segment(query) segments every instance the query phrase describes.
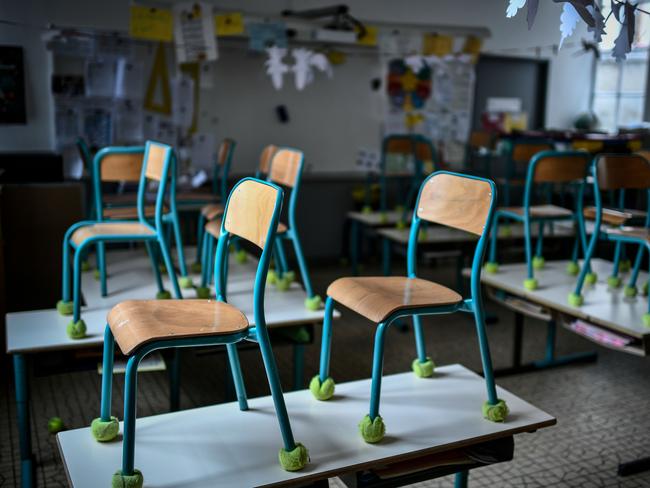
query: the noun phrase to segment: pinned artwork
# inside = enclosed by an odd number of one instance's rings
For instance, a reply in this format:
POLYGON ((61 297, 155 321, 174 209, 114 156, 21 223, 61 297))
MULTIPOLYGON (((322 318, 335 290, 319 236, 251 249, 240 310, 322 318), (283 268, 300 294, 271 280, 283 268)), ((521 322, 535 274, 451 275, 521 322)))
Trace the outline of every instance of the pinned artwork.
POLYGON ((409 65, 402 59, 394 59, 390 61, 388 65, 387 84, 387 92, 391 107, 409 112, 415 109, 420 109, 424 107, 426 100, 431 96, 431 70, 422 58, 409 57, 409 65), (413 68, 419 65, 419 69, 415 72, 413 68))
POLYGON ((115 94, 116 82, 116 63, 112 60, 87 60, 85 67, 85 84, 86 96, 91 97, 98 97, 113 98, 115 94))
POLYGON ((289 66, 283 62, 283 58, 287 55, 287 49, 274 46, 266 49, 268 55, 268 59, 265 63, 266 68, 266 72, 271 78, 273 86, 276 90, 280 90, 283 85, 283 77, 289 70, 289 66))
POLYGON ((121 100, 115 104, 115 118, 114 129, 115 141, 120 144, 128 144, 132 143, 137 144, 143 142, 143 115, 141 105, 137 104, 130 100, 121 100))
POLYGON ((129 35, 134 38, 156 41, 167 42, 171 42, 173 37, 173 19, 172 12, 168 10, 135 5, 131 5, 130 10, 129 35))
POLYGON ((191 76, 184 73, 175 78, 172 84, 173 124, 178 127, 188 130, 192 127, 194 116, 194 81, 191 76))
POLYGON ((359 26, 355 29, 358 35, 357 39, 357 43, 361 45, 368 46, 376 46, 378 42, 378 29, 377 27, 364 24, 365 32, 359 36, 360 30, 359 26))
POLYGON ((268 59, 265 63, 267 69, 266 72, 271 78, 273 86, 277 90, 282 89, 284 75, 290 71, 294 73, 294 80, 296 89, 302 90, 314 80, 314 68, 332 77, 332 71, 330 63, 325 54, 315 52, 305 48, 297 48, 290 51, 294 61, 293 65, 286 64, 283 60, 288 53, 287 49, 275 47, 267 48, 268 59))
POLYGON ((174 34, 177 59, 179 63, 216 60, 218 56, 215 32, 215 23, 210 4, 203 2, 185 2, 174 5, 174 34))
POLYGON ((284 23, 276 22, 269 22, 267 23, 254 23, 247 26, 249 37, 249 49, 258 52, 263 52, 269 47, 287 48, 286 28, 284 23))
MULTIPOLYGON (((561 46, 565 39, 573 33, 579 20, 584 21, 588 27, 588 31, 593 34, 593 39, 596 44, 602 42, 606 20, 601 11, 600 3, 596 0, 552 0, 556 3, 564 3, 560 18, 561 46)), ((615 40, 611 55, 618 61, 624 60, 631 50, 634 39, 636 23, 635 18, 638 11, 648 15, 648 11, 640 9, 638 0, 611 0, 611 11, 616 20, 620 25, 620 31, 615 40)), ((528 9, 527 18, 529 30, 533 27, 539 6, 539 0, 510 0, 505 14, 508 18, 513 17, 527 4, 528 9)))
POLYGON ((215 29, 217 36, 225 37, 228 36, 240 36, 244 34, 244 22, 242 12, 232 12, 215 15, 215 29))
POLYGON ((116 72, 116 81, 115 96, 118 98, 133 100, 142 100, 143 96, 143 64, 130 61, 124 58, 120 58, 117 63, 116 72))

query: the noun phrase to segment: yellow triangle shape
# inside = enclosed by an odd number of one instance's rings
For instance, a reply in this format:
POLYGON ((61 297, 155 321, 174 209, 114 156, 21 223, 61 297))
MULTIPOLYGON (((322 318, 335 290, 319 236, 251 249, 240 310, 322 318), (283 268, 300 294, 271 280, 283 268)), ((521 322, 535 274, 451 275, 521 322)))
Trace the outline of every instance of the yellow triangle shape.
POLYGON ((151 111, 169 115, 171 112, 171 96, 169 78, 164 46, 163 43, 159 43, 157 49, 149 80, 147 86, 144 104, 144 108, 151 111), (162 101, 158 102, 156 96, 157 92, 162 94, 162 101))

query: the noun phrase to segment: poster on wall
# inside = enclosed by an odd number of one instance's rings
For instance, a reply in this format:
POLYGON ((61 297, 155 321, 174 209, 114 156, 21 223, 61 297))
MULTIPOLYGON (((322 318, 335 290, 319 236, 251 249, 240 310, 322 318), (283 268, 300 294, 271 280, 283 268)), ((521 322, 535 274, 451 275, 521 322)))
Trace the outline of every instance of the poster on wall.
POLYGON ((0 124, 26 124, 25 86, 24 81, 24 75, 23 52, 22 47, 14 46, 0 46, 0 124))

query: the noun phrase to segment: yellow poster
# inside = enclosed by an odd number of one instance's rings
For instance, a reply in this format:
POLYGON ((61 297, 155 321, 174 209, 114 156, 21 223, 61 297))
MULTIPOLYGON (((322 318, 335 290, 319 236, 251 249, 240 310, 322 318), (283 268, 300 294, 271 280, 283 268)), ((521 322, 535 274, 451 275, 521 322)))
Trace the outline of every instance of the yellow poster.
POLYGON ((232 12, 215 15, 215 30, 217 36, 236 36, 244 34, 244 22, 242 13, 238 12, 232 12))
POLYGON ((434 34, 426 34, 423 38, 423 54, 426 56, 435 55, 433 56, 443 57, 453 52, 453 37, 449 36, 434 34))
MULTIPOLYGON (((366 32, 362 37, 357 39, 357 43, 362 45, 371 46, 376 46, 377 42, 378 28, 374 26, 364 25, 366 32)), ((361 30, 357 27, 355 30, 358 32, 361 30)))
POLYGON ((159 41, 167 42, 171 42, 173 38, 173 19, 172 12, 169 10, 140 6, 136 5, 131 5, 130 11, 129 35, 134 38, 159 41))

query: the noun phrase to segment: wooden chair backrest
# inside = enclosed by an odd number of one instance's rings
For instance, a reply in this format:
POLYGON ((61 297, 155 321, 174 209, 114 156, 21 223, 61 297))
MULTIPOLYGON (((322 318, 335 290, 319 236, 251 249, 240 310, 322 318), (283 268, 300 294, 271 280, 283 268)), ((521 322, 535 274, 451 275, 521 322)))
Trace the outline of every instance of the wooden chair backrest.
POLYGON ((517 163, 528 164, 535 154, 544 151, 552 150, 553 148, 549 143, 543 142, 515 142, 512 148, 511 159, 517 163))
POLYGON ((585 179, 590 161, 590 156, 587 152, 582 153, 570 152, 564 153, 553 151, 540 154, 536 160, 533 180, 538 183, 565 183, 585 179))
POLYGON ((433 161, 434 157, 432 145, 420 139, 414 141, 414 137, 410 136, 396 136, 387 138, 384 149, 387 154, 400 154, 409 155, 413 154, 415 144, 415 156, 418 161, 433 161))
POLYGON ((268 174, 272 158, 278 148, 274 145, 267 145, 263 150, 260 156, 259 165, 259 169, 260 173, 264 174, 268 174))
POLYGON ((224 228, 231 233, 247 240, 264 249, 271 224, 273 219, 279 189, 259 181, 248 179, 238 184, 232 191, 228 201, 224 218, 224 228))
POLYGON ((147 143, 147 148, 145 152, 147 159, 145 163, 145 176, 150 179, 158 181, 162 180, 165 167, 171 157, 171 147, 166 145, 149 141, 147 143))
POLYGON ((491 148, 492 146, 492 134, 488 132, 484 131, 472 131, 470 135, 468 143, 471 148, 482 148, 480 147, 491 148))
POLYGON ((271 160, 271 164, 269 176, 269 180, 275 183, 288 187, 293 188, 297 183, 303 159, 303 153, 299 150, 287 148, 281 148, 275 152, 271 160))
POLYGON ((491 185, 486 181, 448 173, 435 173, 423 184, 417 206, 417 216, 422 219, 480 235, 483 233, 490 211, 493 198, 491 185))
POLYGON ((100 165, 100 173, 101 181, 108 182, 137 182, 140 180, 143 161, 143 153, 127 153, 123 154, 117 153, 108 153, 102 157, 100 165))
POLYGON ((596 157, 598 181, 599 189, 604 190, 633 189, 646 189, 650 188, 650 162, 640 154, 603 154, 596 157))
POLYGON ((218 150, 217 155, 217 164, 222 167, 227 161, 229 153, 232 151, 234 143, 233 139, 225 138, 221 143, 218 150))

